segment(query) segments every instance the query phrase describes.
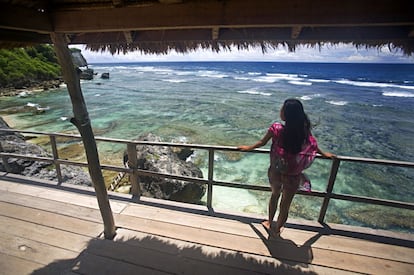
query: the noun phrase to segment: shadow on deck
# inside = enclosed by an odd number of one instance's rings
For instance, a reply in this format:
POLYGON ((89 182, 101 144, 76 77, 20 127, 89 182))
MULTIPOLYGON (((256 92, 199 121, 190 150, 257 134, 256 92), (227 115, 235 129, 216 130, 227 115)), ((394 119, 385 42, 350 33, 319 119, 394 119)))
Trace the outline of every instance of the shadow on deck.
POLYGON ((340 225, 321 225, 315 222, 291 220, 280 238, 270 239, 260 223, 263 217, 217 212, 201 206, 144 198, 134 203, 129 195, 110 193, 111 206, 117 228, 117 234, 114 240, 106 240, 102 238, 103 225, 93 189, 67 185, 57 185, 49 182, 25 178, 9 174, 1 174, 0 179, 0 274, 7 274, 227 274, 343 274, 354 273, 387 274, 393 273, 410 274, 414 268, 414 240, 413 235, 340 225))

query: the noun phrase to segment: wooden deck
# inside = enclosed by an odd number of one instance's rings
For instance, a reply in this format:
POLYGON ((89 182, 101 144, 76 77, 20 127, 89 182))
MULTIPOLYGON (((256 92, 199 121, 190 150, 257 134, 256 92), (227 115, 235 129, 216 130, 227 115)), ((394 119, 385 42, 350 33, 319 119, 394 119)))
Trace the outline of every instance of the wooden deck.
POLYGON ((357 273, 374 274, 414 274, 414 235, 409 235, 337 225, 321 225, 317 223, 291 220, 279 239, 268 239, 267 233, 260 224, 261 217, 250 217, 226 213, 211 213, 205 207, 144 198, 137 203, 131 201, 130 196, 111 193, 111 204, 117 228, 117 235, 113 241, 103 239, 103 226, 93 189, 66 185, 58 186, 52 183, 24 178, 8 174, 0 174, 0 274, 227 274, 353 274, 357 273))

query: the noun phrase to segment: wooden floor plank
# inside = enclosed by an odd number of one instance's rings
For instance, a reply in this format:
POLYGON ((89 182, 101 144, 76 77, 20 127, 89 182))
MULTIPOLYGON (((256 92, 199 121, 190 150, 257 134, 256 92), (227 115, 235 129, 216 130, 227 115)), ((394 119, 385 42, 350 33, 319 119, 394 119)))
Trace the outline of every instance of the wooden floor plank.
MULTIPOLYGON (((37 186, 25 184, 21 184, 14 182, 5 182, 0 179, 0 190, 7 191, 20 194, 33 196, 34 197, 43 198, 56 201, 70 203, 76 205, 83 206, 95 209, 99 209, 96 197, 94 196, 77 193, 54 188, 46 188, 41 186, 37 186)), ((127 203, 122 202, 112 201, 111 204, 111 208, 114 213, 119 213, 123 210, 127 203)))
POLYGON ((28 260, 5 254, 0 253, 0 274, 2 275, 19 274, 30 274, 35 270, 39 269, 43 267, 42 265, 28 260))
POLYGON ((67 264, 65 269, 69 269, 73 260, 77 257, 79 253, 75 252, 69 250, 27 239, 17 236, 11 235, 3 232, 0 236, 0 253, 4 255, 4 254, 22 259, 30 260, 31 261, 43 265, 47 265, 55 261, 60 260, 58 261, 66 260, 67 264))
MULTIPOLYGON (((225 249, 178 240, 153 235, 125 229, 118 229, 115 242, 134 247, 131 251, 144 251, 138 255, 146 254, 148 250, 154 251, 151 255, 158 253, 167 254, 174 258, 183 265, 189 264, 199 266, 200 270, 204 270, 209 274, 217 274, 213 272, 209 273, 210 266, 219 266, 224 273, 231 274, 239 274, 246 271, 250 274, 258 273, 265 274, 296 274, 300 273, 309 274, 355 274, 353 273, 326 267, 288 261, 281 261, 277 259, 260 255, 225 249), (182 260, 187 258, 187 261, 182 260)), ((174 272, 183 272, 184 268, 181 270, 174 270, 174 272)), ((98 251, 107 251, 105 248, 98 251)), ((220 270, 216 271, 222 274, 220 270)), ((204 271, 200 271, 202 275, 204 271)))
POLYGON ((0 232, 8 233, 9 234, 31 240, 36 241, 58 247, 63 248, 76 252, 80 252, 87 244, 91 238, 86 236, 73 233, 37 224, 3 216, 0 216, 0 232))
POLYGON ((257 235, 249 229, 250 225, 239 221, 216 217, 207 215, 208 211, 205 211, 206 215, 191 213, 152 206, 140 205, 139 203, 135 204, 129 203, 121 213, 127 215, 159 221, 165 221, 182 225, 201 228, 207 228, 212 230, 253 237, 257 235))
POLYGON ((282 234, 282 237, 288 239, 294 239, 297 245, 302 245, 313 237, 318 239, 312 245, 313 248, 319 248, 344 252, 354 254, 369 256, 384 259, 414 264, 414 249, 395 245, 381 243, 336 235, 320 235, 316 232, 312 232, 294 229, 286 228, 282 234))
MULTIPOLYGON (((118 228, 114 242, 97 238, 103 230, 100 213, 95 198, 89 190, 69 192, 73 188, 63 188, 41 183, 31 185, 29 179, 22 184, 4 181, 0 177, 0 274, 28 274, 35 270, 49 274, 57 274, 61 272, 72 274, 121 274, 191 274, 203 272, 211 274, 271 274, 275 273, 292 274, 352 274, 356 273, 381 274, 411 274, 414 269, 414 249, 402 242, 387 244, 355 238, 348 234, 336 235, 332 232, 351 231, 352 227, 329 232, 322 226, 310 226, 311 230, 300 230, 301 226, 290 226, 283 231, 280 238, 268 240, 266 232, 257 219, 246 217, 238 217, 234 214, 218 213, 209 213, 204 206, 194 206, 172 202, 143 199, 136 203, 129 202, 126 197, 121 200, 111 200, 111 205, 115 205, 115 223, 118 228)), ((398 234, 393 234, 387 241, 398 240, 398 234)), ((374 236, 379 231, 371 230, 368 234, 374 236)))
MULTIPOLYGON (((81 254, 79 258, 78 258, 72 271, 76 273, 92 275, 112 275, 116 274, 129 275, 145 274, 158 275, 173 274, 160 271, 155 269, 151 269, 136 265, 131 264, 124 261, 120 261, 105 257, 99 256, 86 252, 81 254)), ((139 255, 136 256, 139 257, 139 255)))
POLYGON ((63 215, 74 217, 78 217, 79 219, 92 221, 95 222, 102 222, 102 218, 99 210, 97 209, 76 205, 69 203, 56 201, 44 198, 33 197, 33 196, 9 192, 0 192, 0 201, 33 208, 34 209, 45 210, 51 212, 57 213, 63 215))
POLYGON ((328 266, 339 269, 357 272, 370 273, 381 273, 385 271, 399 271, 403 273, 412 270, 413 265, 394 261, 330 250, 315 248, 304 246, 298 247, 293 241, 285 239, 275 240, 269 240, 245 237, 231 234, 172 224, 155 221, 124 215, 117 216, 117 224, 123 227, 131 229, 186 241, 212 246, 250 253, 255 253, 284 260, 288 260, 300 263, 311 263, 323 266, 328 266))
MULTIPOLYGON (((201 215, 166 209, 160 210, 160 208, 136 204, 129 204, 122 212, 122 214, 158 221, 166 221, 170 223, 186 226, 205 229, 255 238, 259 238, 258 231, 265 237, 267 234, 262 225, 255 223, 246 223, 235 220, 231 220, 223 218, 201 215)), ((314 248, 319 248, 370 256, 391 260, 414 263, 414 250, 410 248, 383 244, 370 241, 338 236, 322 236, 315 232, 285 228, 282 237, 286 239, 294 239, 296 244, 299 246, 305 245, 311 238, 317 238, 316 242, 309 244, 314 248), (340 240, 341 246, 337 245, 340 240)))
MULTIPOLYGON (((50 212, 17 205, 8 203, 0 202, 0 215, 12 218, 17 217, 21 220, 45 226, 79 234, 92 237, 98 237, 103 231, 103 224, 82 220, 78 218, 70 217, 63 215, 50 212)), ((81 216, 81 212, 77 214, 81 216)))
MULTIPOLYGON (((256 270, 247 270, 237 267, 231 267, 227 265, 221 265, 217 262, 213 265, 207 262, 206 259, 202 261, 183 256, 173 243, 169 242, 165 243, 156 238, 148 237, 140 239, 135 238, 115 241, 117 242, 104 240, 95 241, 92 245, 88 246, 88 253, 112 259, 119 261, 123 261, 137 266, 141 266, 152 270, 156 270, 168 273, 177 274, 238 274, 242 275, 259 274, 256 270), (148 249, 139 246, 142 241, 153 247, 148 249), (170 250, 175 248, 175 253, 166 253, 163 248, 168 247, 170 250), (139 243, 135 245, 132 243, 139 243)), ((191 252, 196 254, 200 250, 201 246, 192 246, 191 252)), ((224 256, 230 256, 230 253, 224 256)))

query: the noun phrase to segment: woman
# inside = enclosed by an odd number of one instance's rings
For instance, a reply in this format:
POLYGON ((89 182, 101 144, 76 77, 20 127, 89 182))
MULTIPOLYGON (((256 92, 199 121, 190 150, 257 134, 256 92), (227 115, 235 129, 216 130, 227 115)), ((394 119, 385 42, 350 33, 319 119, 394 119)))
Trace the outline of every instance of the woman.
POLYGON ((268 220, 263 221, 262 224, 273 237, 279 235, 287 220, 290 206, 294 196, 300 185, 308 186, 310 192, 310 182, 302 172, 311 165, 317 153, 325 157, 332 158, 336 155, 321 151, 318 146, 316 140, 312 135, 310 129, 310 122, 304 110, 302 103, 296 99, 287 99, 282 106, 280 113, 280 119, 286 123, 284 125, 276 122, 271 125, 264 137, 253 145, 242 145, 237 148, 243 151, 249 151, 264 146, 272 137, 272 144, 270 152, 270 166, 268 170, 268 176, 272 192, 269 204, 268 220), (281 193, 280 210, 275 226, 272 224, 277 208, 277 203, 281 193))

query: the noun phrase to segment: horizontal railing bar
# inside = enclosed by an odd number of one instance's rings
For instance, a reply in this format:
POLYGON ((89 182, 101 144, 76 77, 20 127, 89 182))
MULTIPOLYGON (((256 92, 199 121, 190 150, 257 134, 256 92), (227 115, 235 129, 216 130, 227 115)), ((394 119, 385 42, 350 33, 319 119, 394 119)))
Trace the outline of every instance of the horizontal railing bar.
POLYGON ((372 164, 387 165, 405 167, 409 167, 414 168, 414 162, 398 161, 394 160, 376 159, 367 158, 351 157, 345 156, 341 156, 337 158, 340 159, 338 160, 353 162, 360 162, 372 164))
POLYGON ((88 163, 84 162, 78 162, 67 160, 59 159, 56 161, 60 164, 67 165, 72 165, 82 167, 88 167, 88 163))
POLYGON ((129 168, 116 166, 108 165, 100 165, 101 169, 106 170, 114 171, 118 172, 122 172, 131 173, 133 172, 133 169, 129 168))
POLYGON ((161 173, 145 170, 141 169, 137 169, 138 175, 148 176, 163 177, 171 179, 173 179, 185 181, 198 183, 203 184, 207 184, 208 182, 208 180, 200 178, 191 177, 174 175, 170 174, 161 173))
MULTIPOLYGON (((328 197, 335 199, 379 205, 388 206, 406 209, 414 210, 414 204, 410 203, 401 202, 382 199, 378 199, 360 196, 337 194, 333 193, 328 197)), ((209 180, 198 178, 190 177, 159 173, 147 170, 137 169, 139 175, 167 178, 192 182, 196 182, 202 184, 207 184, 209 180)), ((250 185, 239 183, 219 181, 213 181, 213 185, 260 191, 271 191, 270 187, 255 185, 250 185)), ((12 157, 37 161, 43 161, 53 163, 53 159, 51 158, 30 156, 11 153, 7 153, 1 152, 0 155, 7 157, 12 157)), ((115 166, 105 165, 101 165, 101 169, 114 171, 131 173, 133 169, 115 166)), ((56 161, 61 164, 86 167, 89 165, 84 162, 77 162, 60 159, 56 161)), ((322 197, 326 196, 326 192, 310 191, 312 192, 302 191, 298 191, 298 193, 307 196, 311 196, 322 197)))
POLYGON ((372 204, 386 206, 400 208, 412 210, 414 210, 414 204, 412 203, 397 201, 388 200, 384 199, 379 199, 367 197, 352 195, 348 195, 331 193, 330 198, 342 200, 372 204))
POLYGON ((251 185, 239 183, 230 182, 218 181, 213 181, 213 185, 215 186, 232 187, 236 188, 252 190, 261 191, 271 191, 271 188, 268 186, 251 185))
POLYGON ((20 130, 10 129, 0 128, 0 131, 6 132, 10 132, 15 133, 13 132, 27 134, 42 135, 66 137, 81 138, 81 136, 79 135, 73 134, 69 134, 50 132, 31 131, 25 130, 20 130))
POLYGON ((41 161, 53 163, 55 160, 52 158, 48 157, 44 157, 34 156, 24 155, 12 153, 8 153, 0 152, 0 156, 5 157, 12 158, 25 159, 37 161, 41 161))
MULTIPOLYGON (((127 140, 102 137, 95 137, 95 140, 99 141, 108 142, 127 144, 146 145, 163 146, 176 147, 183 147, 197 149, 206 149, 204 150, 212 149, 226 151, 237 151, 241 152, 237 147, 231 146, 206 145, 194 144, 173 143, 169 142, 136 141, 127 140)), ((337 156, 336 158, 342 161, 357 162, 361 162, 373 164, 386 165, 398 166, 405 167, 410 167, 414 168, 414 162, 401 161, 381 159, 363 158, 359 157, 341 156, 337 156)), ((52 133, 33 131, 20 130, 8 129, 1 128, 0 131, 42 135, 54 136, 59 137, 70 137, 80 139, 81 137, 80 135, 68 134, 56 133, 52 133)), ((256 149, 250 152, 261 153, 269 153, 269 149, 256 149)), ((319 158, 325 158, 318 154, 316 157, 319 158)))
POLYGON ((297 193, 305 196, 315 197, 319 197, 322 198, 326 197, 327 192, 317 191, 306 191, 298 190, 297 193))

